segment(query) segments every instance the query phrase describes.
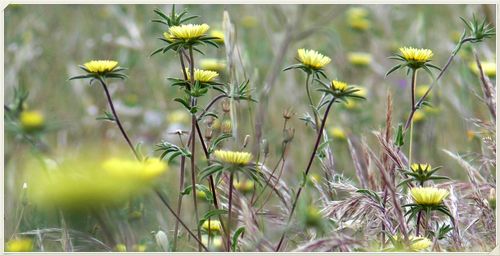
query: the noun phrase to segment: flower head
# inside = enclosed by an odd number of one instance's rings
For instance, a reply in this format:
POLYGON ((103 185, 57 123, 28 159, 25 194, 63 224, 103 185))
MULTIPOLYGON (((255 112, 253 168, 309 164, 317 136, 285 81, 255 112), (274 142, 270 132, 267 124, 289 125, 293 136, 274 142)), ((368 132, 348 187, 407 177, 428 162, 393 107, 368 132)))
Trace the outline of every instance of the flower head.
MULTIPOLYGON (((219 76, 219 75, 217 72, 208 70, 194 69, 194 80, 197 81, 204 83, 213 82, 213 80, 219 76)), ((188 77, 189 80, 191 75, 188 68, 186 68, 186 73, 188 77)))
POLYGON ((204 35, 210 29, 209 25, 205 24, 197 25, 199 24, 185 24, 183 25, 177 26, 173 26, 169 28, 169 32, 172 36, 174 39, 189 40, 196 39, 204 35))
POLYGON ((370 20, 368 18, 368 12, 365 8, 353 7, 355 8, 350 8, 347 12, 347 22, 349 26, 353 29, 357 30, 362 31, 366 30, 370 28, 371 24, 370 20))
POLYGON ((346 90, 348 86, 347 83, 336 80, 334 80, 331 82, 331 86, 332 90, 336 91, 340 91, 341 92, 346 90))
POLYGON ((157 177, 166 171, 167 167, 166 163, 162 161, 158 158, 149 158, 143 162, 139 162, 134 160, 130 160, 117 158, 111 158, 102 163, 103 170, 107 172, 111 175, 117 178, 134 179, 145 181, 149 181, 157 177))
POLYGON ((417 172, 417 171, 421 170, 425 172, 431 171, 432 169, 431 165, 426 163, 425 164, 419 163, 415 163, 411 164, 411 167, 410 167, 413 172, 417 172))
POLYGON ((16 238, 18 239, 13 239, 8 241, 6 244, 5 251, 8 252, 29 252, 33 251, 33 243, 31 239, 23 238, 16 238))
POLYGON ((300 62, 306 66, 313 69, 320 69, 324 67, 326 65, 332 61, 329 57, 325 56, 314 50, 298 49, 298 57, 300 62))
POLYGON ((253 180, 248 179, 244 181, 240 180, 234 180, 233 183, 234 188, 243 193, 247 193, 253 190, 255 184, 253 180))
POLYGON ((349 62, 354 65, 359 66, 366 66, 370 64, 372 60, 372 55, 368 53, 360 52, 350 52, 352 53, 348 53, 347 57, 349 62))
POLYGON ((221 221, 215 220, 205 220, 202 225, 202 228, 207 231, 214 232, 221 232, 222 230, 222 226, 220 222, 221 221))
MULTIPOLYGON (((489 77, 495 77, 496 75, 496 62, 480 62, 482 69, 485 75, 489 77)), ((476 62, 471 62, 469 66, 472 72, 476 74, 477 75, 479 75, 479 69, 476 62)))
POLYGON ((228 151, 220 150, 216 150, 214 153, 215 157, 219 160, 226 163, 230 164, 239 165, 245 165, 249 164, 252 158, 252 154, 247 152, 228 151))
POLYGON ((113 71, 118 65, 118 61, 108 60, 93 60, 84 64, 84 66, 90 73, 94 73, 101 74, 113 71))
POLYGON ((200 62, 200 67, 205 70, 217 71, 218 72, 222 71, 225 69, 226 65, 224 61, 216 59, 201 59, 200 62))
MULTIPOLYGON (((432 241, 425 237, 418 236, 416 237, 412 235, 411 234, 408 238, 410 243, 408 248, 406 250, 415 251, 413 252, 422 251, 428 248, 432 245, 432 241)), ((392 237, 392 238, 396 244, 392 244, 398 249, 401 250, 405 250, 405 246, 403 239, 403 237, 396 235, 392 237)))
POLYGON ((432 56, 433 56, 433 52, 431 50, 427 49, 419 49, 411 47, 402 47, 398 49, 401 53, 403 58, 408 61, 412 62, 423 63, 430 61, 432 56))
POLYGON ((449 192, 445 189, 440 189, 432 187, 415 187, 410 190, 410 192, 415 203, 419 205, 426 206, 437 206, 441 204, 444 199, 448 196, 449 192))
POLYGON ((346 139, 346 135, 343 129, 339 127, 333 127, 328 130, 328 131, 331 136, 335 138, 340 140, 344 140, 346 139))
POLYGON ((31 132, 39 130, 43 128, 44 124, 44 117, 42 113, 38 111, 22 111, 19 116, 19 120, 24 131, 29 132, 31 132))
POLYGON ((224 44, 224 32, 219 30, 212 30, 210 34, 211 38, 212 37, 218 38, 214 40, 216 42, 220 44, 224 44))

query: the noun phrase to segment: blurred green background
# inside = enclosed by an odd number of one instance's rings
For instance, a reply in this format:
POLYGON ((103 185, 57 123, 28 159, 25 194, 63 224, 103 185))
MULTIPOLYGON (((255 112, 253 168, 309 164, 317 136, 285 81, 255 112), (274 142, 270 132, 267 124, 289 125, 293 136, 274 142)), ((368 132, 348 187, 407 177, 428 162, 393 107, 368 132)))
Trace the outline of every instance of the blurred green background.
MULTIPOLYGON (((433 64, 443 67, 464 27, 459 17, 470 19, 473 14, 495 25, 495 5, 176 5, 177 10, 187 9, 191 14, 202 16, 194 22, 210 24, 212 30, 222 30, 223 11, 227 11, 236 29, 236 45, 242 58, 236 68, 241 80, 248 77, 255 98, 261 102, 263 90, 271 77, 276 76, 275 82, 271 84, 263 117, 262 137, 270 141, 270 166, 277 161, 281 148, 283 119, 282 112, 291 106, 296 114, 287 125, 295 128, 295 135, 289 151, 283 177, 295 187, 306 164, 306 156, 311 152, 314 132, 299 119, 308 109, 304 85, 305 75, 298 71, 280 72, 285 67, 295 62, 297 48, 315 49, 333 59, 325 69, 330 79, 336 79, 365 88, 367 100, 346 106, 335 106, 327 124, 327 128, 338 127, 353 140, 364 140, 375 149, 379 145, 372 132, 384 128, 387 93, 391 92, 393 100, 393 126, 405 121, 410 109, 409 77, 403 72, 397 72, 385 78, 385 72, 397 63, 386 58, 396 53, 399 47, 406 46, 429 48, 434 52, 433 64), (357 64, 348 58, 351 52, 367 52, 371 58, 369 64, 357 64), (360 8, 367 13, 360 28, 351 22, 353 8, 360 8), (284 60, 276 60, 284 48, 284 60), (279 72, 273 74, 275 66, 279 72)), ((111 82, 110 86, 119 114, 134 143, 141 142, 144 153, 155 154, 153 146, 164 139, 175 142, 176 136, 169 134, 177 129, 189 130, 189 122, 173 98, 180 95, 178 88, 170 87, 166 77, 181 77, 178 57, 170 52, 149 57, 150 53, 162 45, 158 39, 166 29, 163 25, 150 22, 155 16, 152 9, 159 8, 169 13, 171 5, 9 5, 5 10, 5 103, 11 103, 15 87, 29 89, 28 108, 44 113, 47 130, 42 139, 50 149, 50 156, 55 157, 67 151, 88 148, 106 154, 127 147, 113 123, 95 120, 108 109, 101 88, 82 80, 68 81, 69 77, 81 73, 77 66, 93 59, 114 59, 127 69, 128 80, 111 82)), ((480 98, 482 94, 479 77, 469 67, 473 59, 471 44, 467 45, 459 54, 431 96, 432 109, 424 112, 415 127, 414 160, 443 166, 442 173, 456 179, 466 179, 466 173, 442 149, 465 154, 473 162, 481 152, 480 130, 470 119, 490 120, 488 110, 480 98)), ((23 184, 23 164, 32 151, 31 146, 7 132, 5 137, 6 237, 12 235, 17 217, 14 210, 19 202, 18 194, 23 184)), ((238 107, 238 134, 240 142, 248 133, 251 137, 249 148, 253 147, 255 119, 261 103, 254 104, 240 103, 238 107)), ((335 135, 332 144, 337 171, 356 180, 353 164, 346 139, 335 135)), ((482 61, 495 62, 495 40, 489 40, 474 47, 482 61)), ((177 167, 172 166, 166 179, 168 190, 177 194, 177 167)), ((195 55, 197 61, 203 58, 226 58, 223 48, 205 50, 206 56, 195 55)), ((431 78, 420 71, 417 85, 430 85, 431 78)), ((145 234, 155 228, 155 223, 144 227, 145 234)), ((26 221, 24 228, 28 229, 31 223, 26 221)), ((319 166, 313 172, 319 173, 319 166)))

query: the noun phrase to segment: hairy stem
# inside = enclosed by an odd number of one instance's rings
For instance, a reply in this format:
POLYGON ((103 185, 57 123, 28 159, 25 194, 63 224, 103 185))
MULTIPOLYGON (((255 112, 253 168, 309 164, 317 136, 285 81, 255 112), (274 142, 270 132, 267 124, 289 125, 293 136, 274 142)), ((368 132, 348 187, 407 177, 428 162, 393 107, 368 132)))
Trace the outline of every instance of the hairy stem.
MULTIPOLYGON (((185 167, 185 156, 181 156, 180 170, 179 193, 177 205, 177 215, 180 215, 181 213, 182 202, 183 196, 181 193, 184 189, 184 185, 185 167)), ((172 251, 176 251, 177 240, 179 228, 179 222, 180 221, 176 220, 174 231, 174 238, 172 247, 172 251)))
MULTIPOLYGON (((415 104, 415 91, 417 75, 417 70, 413 68, 412 72, 411 91, 411 99, 412 105, 411 110, 412 112, 416 111, 417 108, 415 104)), ((413 120, 411 120, 410 123, 410 140, 409 145, 408 164, 408 169, 410 168, 412 161, 412 152, 413 132, 413 120)))
MULTIPOLYGON (((316 141, 306 169, 305 172, 304 178, 306 179, 312 165, 314 159, 316 155, 317 150, 320 143, 323 132, 327 119, 328 115, 330 111, 331 107, 335 101, 335 97, 334 99, 333 97, 328 105, 323 117, 320 129, 317 135, 316 141)), ((305 182, 303 182, 300 187, 295 197, 289 217, 287 222, 287 226, 288 226, 292 218, 295 209, 299 198, 305 184, 305 182)), ((277 252, 279 251, 281 247, 285 237, 286 233, 287 230, 285 229, 275 250, 277 252)))

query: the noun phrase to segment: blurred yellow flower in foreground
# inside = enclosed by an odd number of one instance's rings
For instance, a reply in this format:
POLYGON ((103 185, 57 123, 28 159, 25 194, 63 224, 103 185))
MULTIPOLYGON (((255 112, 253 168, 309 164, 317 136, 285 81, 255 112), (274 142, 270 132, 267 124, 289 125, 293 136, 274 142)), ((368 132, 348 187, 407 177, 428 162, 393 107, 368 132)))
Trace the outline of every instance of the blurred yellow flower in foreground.
POLYGON ((225 36, 224 38, 224 32, 220 30, 212 30, 210 34, 211 37, 215 37, 219 39, 215 39, 214 41, 221 44, 225 44, 224 43, 225 36))
POLYGON ((169 28, 169 32, 172 36, 173 38, 178 39, 187 40, 196 39, 204 35, 210 29, 209 25, 205 24, 197 25, 199 24, 186 24, 178 26, 173 26, 169 28))
POLYGON ((38 111, 22 111, 19 117, 19 120, 23 129, 24 130, 28 132, 36 131, 42 129, 43 127, 45 122, 44 117, 42 113, 38 111))
POLYGON ((17 238, 8 241, 5 246, 5 251, 8 252, 32 252, 33 250, 33 243, 31 239, 23 238, 17 238))
POLYGON ((245 165, 249 164, 252 158, 252 154, 247 152, 228 151, 220 150, 216 150, 214 153, 215 157, 219 160, 226 163, 230 164, 241 165, 245 165))
POLYGON ((449 192, 445 189, 440 189, 432 187, 415 187, 410 190, 410 192, 415 203, 419 205, 428 206, 436 206, 441 204, 444 199, 448 196, 449 192))
MULTIPOLYGON (((489 77, 495 77, 496 75, 496 62, 480 62, 482 68, 485 75, 489 77)), ((479 75, 479 69, 476 63, 477 62, 471 62, 469 66, 472 72, 476 74, 477 75, 479 75)))
MULTIPOLYGON (((416 88, 416 89, 415 93, 418 98, 420 98, 424 96, 424 95, 430 87, 428 86, 430 85, 418 85, 416 88)), ((426 99, 430 98, 431 94, 429 93, 426 98, 426 99)))
POLYGON ((425 115, 423 111, 418 110, 414 113, 413 117, 413 121, 416 122, 420 122, 424 120, 425 119, 425 115))
POLYGON ((326 65, 332 61, 329 57, 325 56, 314 50, 298 49, 298 57, 300 62, 306 66, 311 68, 314 69, 320 69, 324 67, 326 65))
POLYGON ((84 64, 85 68, 90 72, 93 73, 104 73, 109 72, 116 68, 118 66, 118 62, 117 61, 109 60, 93 60, 84 64))
POLYGON ((372 55, 368 53, 362 52, 349 52, 347 56, 349 62, 354 65, 359 66, 367 66, 371 63, 372 59, 372 55))
MULTIPOLYGON (((211 82, 220 75, 216 72, 208 70, 194 69, 194 79, 195 81, 204 82, 211 82)), ((186 73, 188 77, 189 80, 191 76, 189 69, 187 68, 186 68, 186 73)))
POLYGON ((65 160, 60 164, 49 170, 44 170, 35 164, 29 168, 32 172, 28 176, 30 186, 28 188, 28 195, 31 201, 46 209, 57 207, 64 209, 75 210, 85 209, 104 206, 114 206, 133 196, 141 194, 153 184, 154 179, 167 170, 167 165, 157 158, 151 158, 141 162, 124 158, 118 158, 114 157, 101 161, 97 157, 83 156, 65 160))
POLYGON ((222 249, 223 249, 223 240, 221 236, 213 236, 209 237, 208 235, 203 235, 202 238, 202 242, 205 246, 209 246, 209 250, 214 251, 212 250, 219 251, 222 249))

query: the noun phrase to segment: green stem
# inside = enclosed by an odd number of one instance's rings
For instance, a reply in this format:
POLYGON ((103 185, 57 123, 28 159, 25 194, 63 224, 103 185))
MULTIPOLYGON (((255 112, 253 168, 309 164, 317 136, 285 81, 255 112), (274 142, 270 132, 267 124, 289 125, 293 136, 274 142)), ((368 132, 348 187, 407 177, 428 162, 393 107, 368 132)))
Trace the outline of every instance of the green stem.
POLYGON ((233 191, 234 171, 231 170, 230 174, 229 183, 229 189, 228 208, 228 220, 226 236, 227 240, 227 251, 230 252, 231 250, 231 231, 232 211, 232 203, 233 191))
POLYGON ((307 73, 306 82, 306 91, 308 98, 311 109, 313 113, 315 124, 315 130, 318 131, 318 118, 316 113, 315 106, 313 103, 312 97, 310 93, 310 82, 309 84, 310 77, 310 73, 307 73))

